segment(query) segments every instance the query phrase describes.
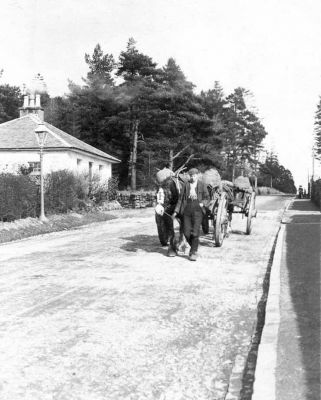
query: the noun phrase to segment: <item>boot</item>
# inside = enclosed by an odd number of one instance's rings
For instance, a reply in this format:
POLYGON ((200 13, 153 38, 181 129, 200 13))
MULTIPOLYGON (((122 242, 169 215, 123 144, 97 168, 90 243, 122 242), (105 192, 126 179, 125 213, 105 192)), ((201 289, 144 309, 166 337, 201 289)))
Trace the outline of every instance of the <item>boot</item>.
POLYGON ((175 250, 171 247, 168 248, 167 256, 170 257, 175 257, 177 254, 175 250))
POLYGON ((190 261, 196 261, 197 259, 197 254, 195 253, 190 253, 189 258, 190 261))

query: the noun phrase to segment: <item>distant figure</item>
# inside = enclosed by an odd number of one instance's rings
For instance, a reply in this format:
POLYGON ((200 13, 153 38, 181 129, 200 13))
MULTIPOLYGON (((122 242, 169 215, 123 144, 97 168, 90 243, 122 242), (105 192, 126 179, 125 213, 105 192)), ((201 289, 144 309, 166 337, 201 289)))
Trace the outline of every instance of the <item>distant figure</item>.
POLYGON ((307 194, 306 189, 304 189, 303 196, 305 198, 307 198, 307 194))
POLYGON ((298 191, 298 198, 301 199, 303 198, 303 189, 302 185, 300 185, 298 191))

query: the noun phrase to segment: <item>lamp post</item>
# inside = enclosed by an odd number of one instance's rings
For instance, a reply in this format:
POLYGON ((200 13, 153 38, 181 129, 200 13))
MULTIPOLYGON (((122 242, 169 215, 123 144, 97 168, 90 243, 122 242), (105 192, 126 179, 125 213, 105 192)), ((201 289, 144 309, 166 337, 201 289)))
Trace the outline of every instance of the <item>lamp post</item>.
POLYGON ((35 130, 36 137, 39 145, 40 155, 40 214, 39 218, 41 222, 47 221, 47 219, 44 212, 44 187, 43 182, 44 184, 43 175, 43 151, 44 147, 47 137, 48 131, 46 127, 43 123, 39 123, 37 128, 35 130))

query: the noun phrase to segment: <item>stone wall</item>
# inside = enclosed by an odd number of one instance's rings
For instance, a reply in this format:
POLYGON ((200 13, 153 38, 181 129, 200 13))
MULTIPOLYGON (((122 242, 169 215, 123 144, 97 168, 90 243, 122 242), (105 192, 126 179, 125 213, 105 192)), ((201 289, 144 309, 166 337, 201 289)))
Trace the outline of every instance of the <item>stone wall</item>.
POLYGON ((151 207, 155 206, 156 202, 156 192, 153 191, 149 192, 142 192, 144 191, 139 192, 119 191, 117 195, 117 200, 121 205, 124 208, 142 208, 151 207))

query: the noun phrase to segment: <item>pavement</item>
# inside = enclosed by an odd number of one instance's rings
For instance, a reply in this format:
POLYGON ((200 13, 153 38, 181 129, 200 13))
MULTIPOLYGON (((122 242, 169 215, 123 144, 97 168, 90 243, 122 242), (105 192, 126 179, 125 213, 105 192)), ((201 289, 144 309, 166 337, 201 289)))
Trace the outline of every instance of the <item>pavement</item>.
POLYGON ((320 385, 320 271, 320 213, 317 207, 309 200, 294 200, 284 214, 275 251, 271 274, 265 324, 259 349, 252 400, 320 400, 321 396, 320 385))

